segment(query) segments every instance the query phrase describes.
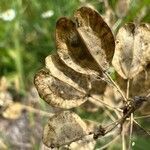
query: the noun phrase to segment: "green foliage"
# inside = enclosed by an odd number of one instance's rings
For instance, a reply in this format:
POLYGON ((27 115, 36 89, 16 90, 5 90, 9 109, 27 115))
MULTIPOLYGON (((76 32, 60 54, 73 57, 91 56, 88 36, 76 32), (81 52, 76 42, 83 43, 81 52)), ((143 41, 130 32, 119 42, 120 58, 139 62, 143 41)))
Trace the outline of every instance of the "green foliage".
POLYGON ((2 0, 0 3, 0 13, 9 9, 14 9, 16 16, 12 21, 8 21, 0 20, 0 58, 1 56, 0 63, 0 76, 12 77, 12 75, 16 75, 19 79, 21 88, 24 88, 24 83, 27 87, 28 84, 25 84, 29 81, 32 82, 35 71, 40 67, 43 62, 45 58, 51 51, 55 50, 54 33, 56 20, 60 17, 72 12, 80 3, 77 1, 69 1, 64 0, 60 1, 59 0, 51 1, 53 0, 48 1, 46 0, 40 1, 30 0, 32 1, 26 0, 22 1, 18 0, 14 1, 9 1, 11 0, 6 1, 2 0), (51 9, 54 13, 53 17, 47 18, 42 18, 41 15, 44 11, 45 12, 51 9))

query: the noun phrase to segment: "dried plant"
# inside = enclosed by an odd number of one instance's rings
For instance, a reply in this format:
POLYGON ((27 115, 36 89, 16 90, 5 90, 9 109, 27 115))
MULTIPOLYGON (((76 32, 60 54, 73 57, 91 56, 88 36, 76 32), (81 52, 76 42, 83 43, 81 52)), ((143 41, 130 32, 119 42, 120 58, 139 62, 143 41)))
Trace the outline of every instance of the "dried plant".
MULTIPOLYGON (((105 136, 119 126, 120 131, 115 134, 121 135, 123 140, 123 150, 126 146, 125 141, 125 126, 130 122, 130 137, 128 146, 130 150, 133 124, 137 124, 144 130, 136 121, 133 115, 136 110, 140 110, 143 106, 143 104, 149 101, 150 93, 150 68, 149 64, 150 60, 150 28, 149 24, 143 24, 137 25, 130 23, 120 28, 115 40, 110 28, 105 22, 97 11, 88 7, 80 7, 74 14, 73 20, 65 17, 60 18, 57 22, 56 27, 56 44, 57 52, 54 54, 47 57, 45 61, 46 65, 43 69, 36 73, 34 81, 40 97, 46 101, 51 106, 60 108, 53 117, 50 118, 44 129, 43 140, 44 144, 52 148, 56 147, 58 148, 67 145, 71 145, 71 143, 79 140, 96 141, 100 136, 105 136), (76 113, 72 112, 71 108, 75 108, 84 103, 88 103, 89 101, 98 106, 113 111, 117 114, 118 119, 108 125, 104 126, 96 124, 92 128, 87 125, 85 120, 81 119, 76 113), (112 67, 111 61, 116 71, 116 82, 112 79, 110 71, 112 67), (106 95, 108 88, 111 93, 110 98, 106 95), (116 105, 112 102, 118 101, 116 105), (119 105, 121 102, 121 108, 119 105)), ((107 147, 112 141, 103 147, 103 148, 107 147)), ((146 130, 145 132, 150 135, 146 130)))

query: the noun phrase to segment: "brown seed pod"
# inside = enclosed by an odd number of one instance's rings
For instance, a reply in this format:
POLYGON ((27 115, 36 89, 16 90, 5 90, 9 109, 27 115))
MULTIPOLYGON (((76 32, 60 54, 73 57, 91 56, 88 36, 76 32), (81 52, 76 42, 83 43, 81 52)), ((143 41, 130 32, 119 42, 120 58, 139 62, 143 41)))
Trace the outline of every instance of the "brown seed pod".
POLYGON ((98 98, 101 97, 104 92, 107 83, 97 78, 102 75, 102 71, 107 69, 111 61, 114 50, 114 39, 110 29, 97 12, 93 9, 86 7, 82 7, 75 12, 75 22, 65 17, 61 18, 57 21, 56 28, 56 40, 57 54, 52 56, 48 56, 45 61, 47 70, 46 68, 38 72, 35 77, 35 84, 38 90, 40 96, 48 103, 53 106, 67 109, 78 106, 85 102, 88 98, 93 96, 98 98))
POLYGON ((107 70, 109 66, 109 64, 112 60, 113 55, 115 46, 113 34, 112 34, 111 30, 99 14, 99 13, 95 11, 95 10, 88 7, 82 7, 76 11, 74 15, 74 22, 71 20, 64 17, 59 19, 57 22, 56 29, 56 42, 57 52, 62 61, 68 66, 75 70, 76 71, 85 74, 93 74, 93 70, 98 71, 101 75, 101 69, 103 70, 107 70))
POLYGON ((60 80, 59 78, 55 77, 50 73, 48 69, 43 69, 39 71, 35 76, 34 82, 40 96, 43 99, 49 104, 52 106, 62 108, 68 109, 74 107, 76 107, 80 105, 86 101, 87 100, 86 95, 83 91, 81 91, 70 84, 60 80))
POLYGON ((82 40, 86 46, 87 49, 91 55, 97 63, 102 70, 106 70, 109 68, 109 64, 112 60, 114 52, 115 46, 114 38, 110 28, 108 26, 102 18, 98 12, 90 8, 86 7, 82 7, 76 11, 74 16, 77 23, 77 30, 82 40))
POLYGON ((119 74, 125 79, 130 79, 134 77, 145 68, 145 67, 150 61, 150 26, 147 24, 142 24, 138 26, 136 26, 132 23, 129 23, 127 24, 119 30, 116 39, 116 45, 115 52, 112 63, 118 73, 119 74))
POLYGON ((76 107, 87 101, 89 97, 94 96, 101 97, 105 89, 106 84, 104 81, 98 80, 95 77, 88 75, 83 74, 76 72, 72 69, 65 65, 61 60, 58 55, 51 55, 47 57, 45 61, 46 65, 46 69, 43 69, 36 74, 35 79, 35 84, 40 95, 42 99, 43 99, 49 104, 52 106, 62 108, 68 109, 71 108, 76 107))
POLYGON ((46 68, 49 69, 52 75, 58 78, 62 81, 66 82, 79 90, 81 90, 83 92, 88 91, 89 87, 89 85, 88 81, 89 75, 85 75, 77 72, 75 71, 71 68, 70 68, 64 63, 63 62, 56 53, 55 55, 51 55, 47 56, 45 60, 46 68))
POLYGON ((52 148, 56 147, 60 147, 60 146, 68 144, 72 142, 80 139, 86 135, 87 135, 87 127, 86 125, 78 115, 72 112, 66 111, 63 112, 55 115, 51 118, 50 118, 44 129, 43 138, 43 143, 47 146, 52 148))
POLYGON ((85 74, 93 74, 92 70, 99 70, 98 67, 93 59, 88 53, 84 44, 80 38, 77 32, 76 28, 76 24, 71 20, 64 17, 58 20, 56 26, 56 42, 57 52, 60 58, 67 66, 71 68, 77 72, 85 74))

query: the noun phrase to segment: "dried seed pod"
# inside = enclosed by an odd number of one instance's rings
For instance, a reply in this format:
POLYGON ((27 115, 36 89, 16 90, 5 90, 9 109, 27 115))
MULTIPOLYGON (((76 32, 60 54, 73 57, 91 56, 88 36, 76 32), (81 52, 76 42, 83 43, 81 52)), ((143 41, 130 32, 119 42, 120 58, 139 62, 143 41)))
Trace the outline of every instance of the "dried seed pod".
POLYGON ((87 7, 83 7, 78 10, 75 14, 76 23, 64 17, 59 19, 56 26, 56 39, 57 55, 49 56, 46 59, 46 69, 41 70, 35 77, 35 83, 39 93, 42 98, 51 105, 56 107, 65 108, 70 108, 79 106, 87 100, 87 97, 101 97, 104 91, 106 86, 105 82, 96 78, 102 75, 101 69, 104 70, 108 69, 108 65, 111 61, 114 50, 114 40, 111 31, 107 25, 96 11, 87 7), (85 37, 86 34, 90 36, 85 37), (106 45, 105 39, 108 43, 106 45), (89 28, 89 30, 85 29, 89 28))
POLYGON ((131 74, 139 74, 137 73, 144 69, 147 65, 148 64, 150 63, 150 24, 140 24, 140 25, 136 27, 134 35, 134 52, 133 59, 132 63, 131 74))
POLYGON ((63 145, 66 145, 72 142, 80 139, 86 135, 88 131, 87 132, 87 127, 86 125, 78 115, 72 112, 66 111, 63 112, 55 115, 51 118, 50 118, 44 129, 43 138, 43 143, 49 147, 53 148, 55 147, 59 147, 63 145))
POLYGON ((140 96, 145 96, 149 93, 147 92, 150 92, 150 63, 145 69, 145 70, 141 72, 136 76, 134 77, 131 83, 131 89, 130 87, 131 92, 132 96, 131 94, 132 97, 135 96, 139 95, 140 92, 140 96))
POLYGON ((51 73, 51 74, 57 78, 58 78, 62 81, 66 82, 79 90, 83 92, 85 92, 89 90, 89 85, 88 80, 89 76, 87 75, 82 74, 77 72, 70 68, 66 65, 61 60, 58 55, 50 55, 46 57, 45 61, 46 67, 51 73))
POLYGON ((84 92, 82 92, 69 84, 65 82, 60 80, 52 75, 49 71, 48 69, 43 69, 39 71, 35 76, 34 82, 40 96, 43 99, 49 104, 52 106, 56 107, 63 108, 67 109, 79 106, 87 100, 86 95, 84 92))
POLYGON ((87 53, 86 47, 80 38, 76 30, 76 24, 71 20, 64 17, 58 20, 56 26, 56 42, 57 52, 60 58, 67 66, 71 68, 77 72, 85 74, 93 74, 92 70, 99 70, 99 69, 95 62, 88 52, 87 53))
POLYGON ((133 23, 129 23, 124 26, 125 27, 120 28, 116 38, 116 45, 115 52, 112 63, 115 68, 116 71, 125 79, 130 79, 134 77, 145 68, 145 67, 150 61, 150 26, 147 24, 142 24, 136 27, 133 23))
POLYGON ((106 82, 99 79, 98 80, 96 74, 95 76, 82 74, 75 71, 64 64, 61 60, 58 55, 51 55, 46 58, 46 68, 49 69, 52 75, 60 80, 69 84, 73 87, 84 93, 90 97, 91 95, 94 96, 94 95, 100 98, 104 92, 105 91, 106 83, 106 82))
POLYGON ((106 70, 109 68, 109 64, 112 60, 113 54, 114 54, 115 44, 113 35, 110 28, 108 26, 102 18, 98 12, 90 8, 86 7, 82 7, 76 11, 74 16, 77 23, 77 30, 82 40, 86 46, 87 49, 91 55, 100 67, 102 70, 106 70))

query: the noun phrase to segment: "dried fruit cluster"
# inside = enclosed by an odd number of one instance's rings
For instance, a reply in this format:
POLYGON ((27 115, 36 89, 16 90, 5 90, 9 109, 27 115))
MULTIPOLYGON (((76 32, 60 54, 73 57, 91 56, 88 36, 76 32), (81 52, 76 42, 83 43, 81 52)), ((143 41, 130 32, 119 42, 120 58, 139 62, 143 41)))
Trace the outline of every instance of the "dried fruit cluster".
MULTIPOLYGON (((49 105, 65 109, 68 109, 79 106, 87 101, 96 102, 100 102, 107 107, 113 109, 104 98, 104 91, 106 94, 106 86, 108 86, 107 82, 116 88, 124 101, 128 104, 128 99, 140 94, 147 95, 150 89, 150 65, 149 67, 150 59, 150 48, 149 44, 150 40, 150 28, 149 24, 142 24, 137 26, 132 23, 127 24, 120 29, 116 37, 116 43, 110 28, 108 26, 96 10, 86 7, 82 7, 75 12, 73 19, 69 19, 65 17, 58 19, 56 26, 56 45, 57 51, 55 54, 48 56, 45 61, 46 66, 35 75, 35 85, 41 98, 45 100, 49 105), (119 86, 112 80, 109 73, 109 69, 111 65, 111 61, 118 74, 116 79, 119 86), (130 93, 125 95, 129 79, 130 81, 130 93)), ((63 113, 57 114, 50 119, 44 130, 43 141, 48 147, 58 147, 72 142, 82 138, 89 133, 85 123, 80 118, 80 117, 70 111, 64 111, 63 113)))

